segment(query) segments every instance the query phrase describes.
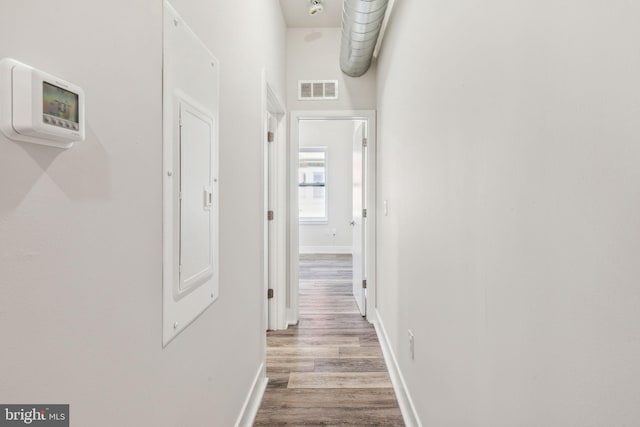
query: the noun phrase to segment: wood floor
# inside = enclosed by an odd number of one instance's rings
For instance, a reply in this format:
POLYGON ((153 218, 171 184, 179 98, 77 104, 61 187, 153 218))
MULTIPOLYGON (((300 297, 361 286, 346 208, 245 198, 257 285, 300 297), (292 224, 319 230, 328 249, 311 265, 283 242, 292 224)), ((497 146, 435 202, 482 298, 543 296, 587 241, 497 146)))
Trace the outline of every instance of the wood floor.
POLYGON ((374 328, 360 315, 352 293, 351 276, 351 257, 347 255, 303 255, 300 259, 300 324, 283 331, 271 331, 267 333, 267 374, 269 381, 262 404, 255 421, 256 426, 302 425, 311 426, 404 426, 402 418, 374 328))

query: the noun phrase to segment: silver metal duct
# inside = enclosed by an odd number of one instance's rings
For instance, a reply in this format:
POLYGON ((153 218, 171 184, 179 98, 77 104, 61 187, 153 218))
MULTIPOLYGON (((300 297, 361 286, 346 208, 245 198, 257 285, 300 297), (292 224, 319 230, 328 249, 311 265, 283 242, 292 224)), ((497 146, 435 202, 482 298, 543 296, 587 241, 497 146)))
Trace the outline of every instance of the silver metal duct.
POLYGON ((351 77, 360 77, 369 69, 380 30, 382 25, 389 0, 344 0, 342 24, 342 37, 340 59, 340 65, 343 72, 351 77))

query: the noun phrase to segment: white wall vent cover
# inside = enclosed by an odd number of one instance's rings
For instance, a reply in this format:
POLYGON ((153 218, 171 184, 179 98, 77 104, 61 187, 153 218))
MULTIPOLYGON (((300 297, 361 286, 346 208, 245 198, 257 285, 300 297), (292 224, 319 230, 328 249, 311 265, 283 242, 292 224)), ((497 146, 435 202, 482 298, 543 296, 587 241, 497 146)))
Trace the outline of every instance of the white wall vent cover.
POLYGON ((338 80, 300 80, 298 84, 298 100, 333 100, 338 99, 338 80))

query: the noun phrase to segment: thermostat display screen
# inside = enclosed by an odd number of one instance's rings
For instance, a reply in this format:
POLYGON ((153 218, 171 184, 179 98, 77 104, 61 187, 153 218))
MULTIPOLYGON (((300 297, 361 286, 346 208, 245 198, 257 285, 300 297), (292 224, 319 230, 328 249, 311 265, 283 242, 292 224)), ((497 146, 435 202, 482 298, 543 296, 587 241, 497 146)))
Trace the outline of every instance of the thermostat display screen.
POLYGON ((43 82, 43 120, 45 123, 65 128, 73 129, 77 130, 79 122, 79 95, 44 81, 43 82))

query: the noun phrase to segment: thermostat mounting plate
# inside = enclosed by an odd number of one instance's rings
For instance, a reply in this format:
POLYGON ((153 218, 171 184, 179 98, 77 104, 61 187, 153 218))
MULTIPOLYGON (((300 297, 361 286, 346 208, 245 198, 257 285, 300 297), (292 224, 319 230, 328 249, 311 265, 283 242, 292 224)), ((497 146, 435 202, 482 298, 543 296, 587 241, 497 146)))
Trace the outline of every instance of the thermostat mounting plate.
POLYGON ((6 58, 0 61, 0 129, 4 135, 13 140, 64 148, 70 148, 74 142, 83 141, 85 137, 84 102, 85 102, 84 91, 79 87, 71 83, 12 59, 6 58))

